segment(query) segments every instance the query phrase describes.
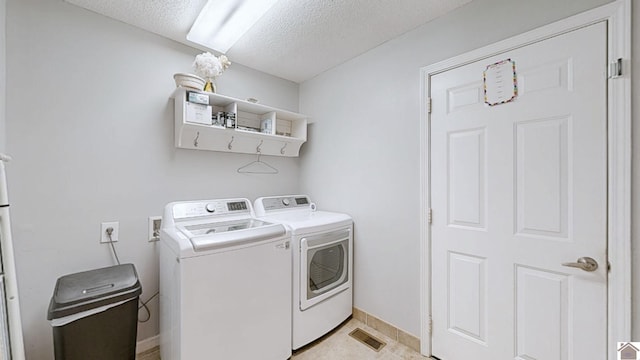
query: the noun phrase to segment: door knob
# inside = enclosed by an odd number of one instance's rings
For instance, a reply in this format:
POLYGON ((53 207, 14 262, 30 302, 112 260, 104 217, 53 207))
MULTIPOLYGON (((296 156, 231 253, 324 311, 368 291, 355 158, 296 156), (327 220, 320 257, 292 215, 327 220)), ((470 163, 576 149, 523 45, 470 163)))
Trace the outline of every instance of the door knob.
POLYGON ((564 266, 578 268, 588 272, 592 272, 596 270, 598 268, 598 264, 597 261, 590 257, 582 257, 578 259, 577 258, 577 262, 571 263, 563 263, 562 265, 564 266))

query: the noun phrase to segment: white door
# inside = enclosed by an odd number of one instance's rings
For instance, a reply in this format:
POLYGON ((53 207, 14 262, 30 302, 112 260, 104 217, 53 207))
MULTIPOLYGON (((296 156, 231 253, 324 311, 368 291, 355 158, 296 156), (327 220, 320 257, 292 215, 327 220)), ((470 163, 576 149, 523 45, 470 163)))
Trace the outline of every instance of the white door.
POLYGON ((432 354, 443 360, 529 360, 606 359, 607 219, 606 106, 607 56, 606 23, 599 23, 438 74, 431 78, 431 206, 433 210, 432 238, 432 354), (514 101, 494 106, 484 105, 483 74, 488 65, 510 58, 516 65, 518 95, 514 101), (574 262, 583 257, 593 258, 600 266, 591 272, 561 264, 574 262))

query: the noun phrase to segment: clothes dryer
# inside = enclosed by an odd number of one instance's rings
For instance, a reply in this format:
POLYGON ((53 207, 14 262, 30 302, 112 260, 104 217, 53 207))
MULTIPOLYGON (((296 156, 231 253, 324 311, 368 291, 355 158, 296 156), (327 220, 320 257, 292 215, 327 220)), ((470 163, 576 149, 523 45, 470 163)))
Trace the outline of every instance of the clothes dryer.
POLYGON ((260 197, 255 202, 256 216, 266 221, 286 225, 291 233, 293 275, 292 280, 292 348, 296 350, 326 334, 347 319, 352 313, 353 300, 352 275, 353 222, 351 217, 343 213, 316 211, 315 206, 306 195, 260 197))

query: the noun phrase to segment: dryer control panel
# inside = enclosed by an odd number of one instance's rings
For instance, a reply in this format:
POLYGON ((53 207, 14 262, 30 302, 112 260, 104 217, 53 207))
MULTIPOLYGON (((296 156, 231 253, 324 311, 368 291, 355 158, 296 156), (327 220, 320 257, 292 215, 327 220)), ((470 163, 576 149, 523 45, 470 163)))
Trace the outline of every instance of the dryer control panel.
POLYGON ((277 210, 281 209, 294 208, 309 208, 311 204, 309 198, 305 195, 301 195, 297 196, 268 197, 259 199, 262 206, 265 211, 277 210))

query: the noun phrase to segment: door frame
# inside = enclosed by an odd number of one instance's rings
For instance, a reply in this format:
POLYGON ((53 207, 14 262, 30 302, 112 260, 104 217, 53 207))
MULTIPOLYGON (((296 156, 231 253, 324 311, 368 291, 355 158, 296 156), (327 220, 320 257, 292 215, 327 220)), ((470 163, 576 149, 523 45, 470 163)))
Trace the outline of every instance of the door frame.
POLYGON ((607 80, 607 150, 608 183, 607 188, 607 235, 607 249, 610 268, 608 280, 607 309, 608 316, 607 343, 609 360, 615 359, 617 341, 631 341, 631 278, 632 274, 631 261, 631 73, 631 0, 619 0, 522 34, 425 67, 420 68, 420 263, 420 288, 421 354, 431 356, 431 286, 430 177, 430 80, 432 76, 446 71, 603 21, 607 22, 608 40, 608 64, 617 59, 622 59, 622 76, 607 80))

